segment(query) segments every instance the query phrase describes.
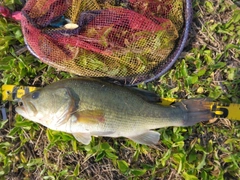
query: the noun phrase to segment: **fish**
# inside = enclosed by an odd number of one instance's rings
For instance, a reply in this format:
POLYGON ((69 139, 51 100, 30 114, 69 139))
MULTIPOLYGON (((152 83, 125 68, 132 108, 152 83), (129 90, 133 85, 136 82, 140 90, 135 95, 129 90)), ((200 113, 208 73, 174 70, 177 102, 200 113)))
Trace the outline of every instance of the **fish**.
POLYGON ((102 81, 98 79, 86 78, 71 78, 58 81, 29 93, 25 94, 21 100, 22 104, 15 108, 17 113, 27 119, 33 121, 53 130, 70 133, 80 142, 86 145, 91 142, 91 136, 100 136, 117 138, 118 137, 125 137, 134 141, 137 143, 151 146, 157 144, 160 138, 160 133, 155 130, 163 127, 176 126, 190 126, 203 121, 207 121, 212 118, 212 114, 210 110, 210 101, 206 99, 191 99, 183 100, 170 106, 163 106, 158 103, 162 100, 155 94, 148 91, 130 87, 126 87, 115 84, 102 81))

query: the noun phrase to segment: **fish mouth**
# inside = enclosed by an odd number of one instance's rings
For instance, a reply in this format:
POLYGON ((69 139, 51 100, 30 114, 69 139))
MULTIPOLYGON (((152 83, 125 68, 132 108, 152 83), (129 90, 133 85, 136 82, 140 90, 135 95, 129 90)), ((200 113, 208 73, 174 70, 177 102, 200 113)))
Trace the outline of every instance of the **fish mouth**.
POLYGON ((23 101, 19 101, 23 104, 21 105, 16 108, 16 112, 21 115, 24 116, 30 116, 28 115, 33 116, 35 116, 37 114, 37 110, 35 106, 30 102, 27 103, 22 100, 23 101))
POLYGON ((17 106, 19 107, 15 107, 17 108, 15 109, 17 113, 21 115, 25 114, 25 112, 26 112, 24 107, 22 106, 17 106))

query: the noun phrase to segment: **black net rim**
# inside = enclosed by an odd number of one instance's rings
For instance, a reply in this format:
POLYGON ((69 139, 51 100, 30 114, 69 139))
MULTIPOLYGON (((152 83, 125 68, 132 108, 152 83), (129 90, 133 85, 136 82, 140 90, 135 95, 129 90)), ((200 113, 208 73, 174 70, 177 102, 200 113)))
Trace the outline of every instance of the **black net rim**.
MULTIPOLYGON (((191 23, 192 21, 192 13, 193 15, 192 8, 192 4, 191 0, 185 0, 183 14, 184 12, 184 27, 183 27, 177 42, 173 50, 167 58, 161 63, 156 67, 149 72, 135 76, 123 77, 98 77, 101 79, 107 79, 107 81, 121 83, 119 84, 130 86, 134 86, 141 83, 145 83, 156 80, 158 78, 164 74, 174 65, 184 48, 187 41, 191 23)), ((39 58, 37 54, 32 50, 25 38, 24 39, 28 49, 35 57, 39 58)), ((48 62, 47 64, 51 66, 56 67, 56 65, 48 62)), ((62 69, 64 68, 59 68, 62 69)))
POLYGON ((184 27, 177 43, 174 49, 166 59, 157 67, 153 69, 151 73, 143 74, 144 75, 139 75, 135 77, 129 77, 121 78, 117 77, 109 78, 113 81, 117 79, 121 84, 131 86, 137 85, 141 83, 145 83, 156 80, 158 78, 167 72, 174 65, 184 48, 188 37, 192 20, 192 16, 193 12, 192 8, 192 4, 191 0, 185 0, 183 13, 184 11, 184 27))

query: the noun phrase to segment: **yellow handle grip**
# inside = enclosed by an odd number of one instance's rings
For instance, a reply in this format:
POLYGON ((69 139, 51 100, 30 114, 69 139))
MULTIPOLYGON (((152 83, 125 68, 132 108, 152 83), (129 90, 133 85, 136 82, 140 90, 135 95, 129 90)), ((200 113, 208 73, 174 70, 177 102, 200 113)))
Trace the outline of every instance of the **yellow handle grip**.
POLYGON ((26 86, 7 85, 3 85, 2 88, 2 101, 16 101, 20 100, 23 95, 29 92, 33 91, 37 89, 36 87, 26 86))
MULTIPOLYGON (((240 120, 240 104, 228 103, 230 104, 216 102, 212 102, 212 105, 209 107, 211 111, 212 111, 216 118, 225 118, 233 120, 240 120)), ((160 104, 166 106, 168 106, 176 102, 182 101, 180 99, 168 98, 162 98, 160 104)))

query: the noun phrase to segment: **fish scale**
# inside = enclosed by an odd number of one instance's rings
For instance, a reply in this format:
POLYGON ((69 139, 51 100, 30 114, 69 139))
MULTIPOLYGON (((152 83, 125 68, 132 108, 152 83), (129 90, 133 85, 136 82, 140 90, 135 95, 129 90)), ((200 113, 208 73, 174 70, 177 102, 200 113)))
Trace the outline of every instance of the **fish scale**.
MULTIPOLYGON (((100 83, 101 84, 92 84, 87 83, 82 93, 79 91, 83 88, 76 86, 72 87, 77 94, 81 94, 80 99, 79 107, 81 111, 85 110, 104 109, 105 113, 106 123, 108 123, 108 119, 113 119, 112 115, 113 116, 118 116, 114 122, 115 123, 126 121, 123 123, 126 125, 131 125, 132 121, 129 121, 127 116, 133 116, 130 118, 134 119, 133 127, 140 122, 144 124, 146 117, 148 120, 145 126, 147 128, 154 128, 159 127, 159 119, 156 120, 156 116, 157 117, 163 117, 163 113, 165 117, 172 117, 176 114, 181 113, 181 110, 172 108, 171 110, 177 112, 173 113, 166 111, 164 106, 162 109, 159 109, 159 105, 153 104, 148 103, 143 100, 135 95, 130 95, 131 91, 122 91, 118 89, 120 87, 112 86, 104 86, 100 83), (85 99, 84 102, 81 102, 81 99, 85 99), (111 106, 107 105, 111 102, 111 106), (155 117, 155 118, 150 118, 151 116, 155 117), (81 108, 83 104, 84 108, 81 108), (94 85, 94 87, 91 86, 94 85), (118 120, 121 119, 121 121, 118 120), (114 97, 114 102, 113 100, 114 97), (124 103, 121 102, 126 102, 124 103)), ((180 118, 176 116, 176 117, 172 118, 177 120, 180 118)))

